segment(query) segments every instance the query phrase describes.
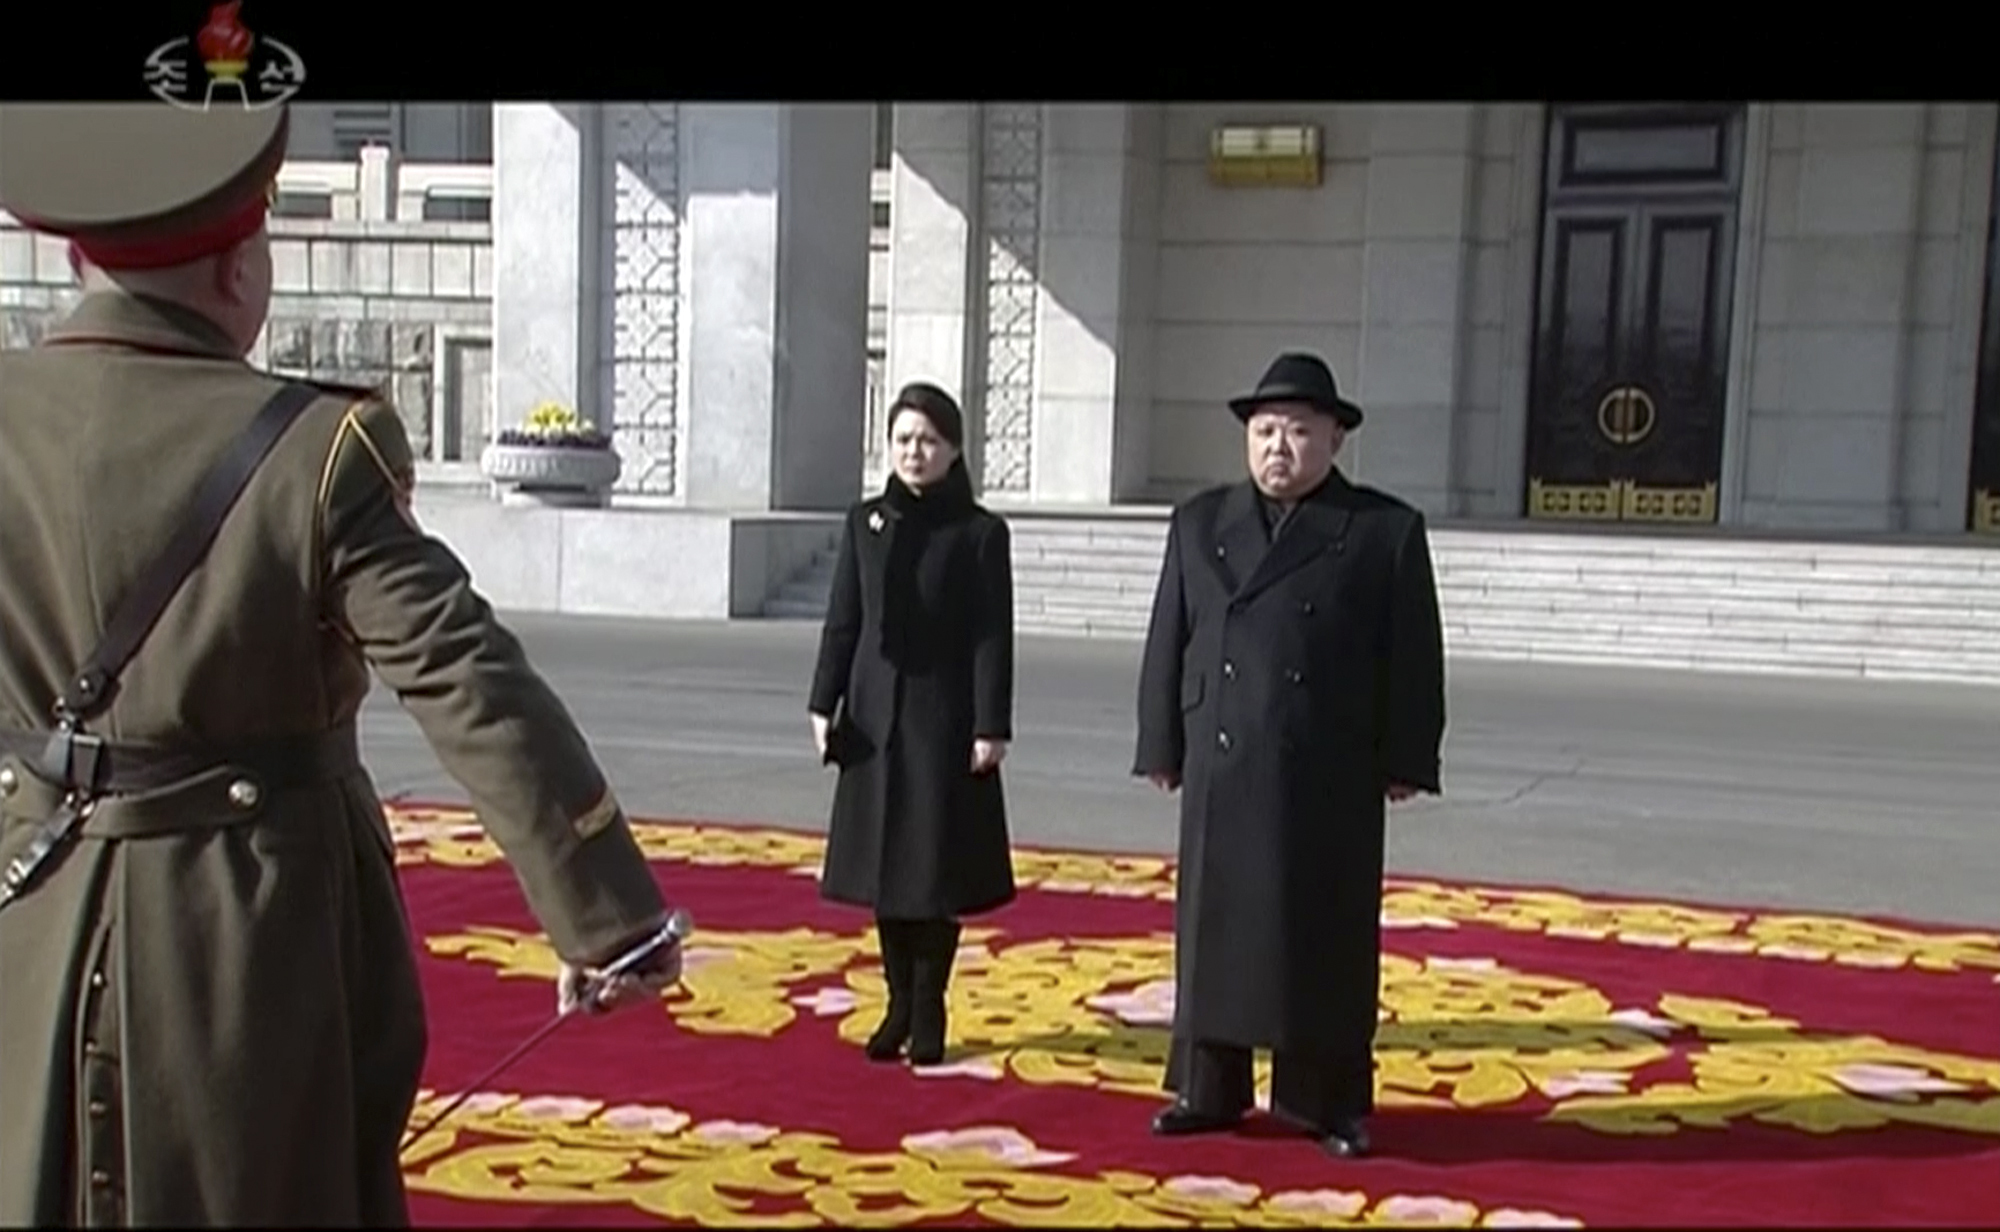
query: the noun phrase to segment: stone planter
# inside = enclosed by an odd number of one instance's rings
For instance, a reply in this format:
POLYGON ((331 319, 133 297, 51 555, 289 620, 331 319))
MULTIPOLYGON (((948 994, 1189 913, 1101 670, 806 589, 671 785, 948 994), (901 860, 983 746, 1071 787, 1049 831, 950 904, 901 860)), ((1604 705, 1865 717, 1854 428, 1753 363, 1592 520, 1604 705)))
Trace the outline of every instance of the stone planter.
POLYGON ((481 470, 493 483, 503 504, 563 507, 604 507, 610 489, 621 473, 621 459, 614 450, 552 445, 516 445, 489 444, 481 454, 481 470))

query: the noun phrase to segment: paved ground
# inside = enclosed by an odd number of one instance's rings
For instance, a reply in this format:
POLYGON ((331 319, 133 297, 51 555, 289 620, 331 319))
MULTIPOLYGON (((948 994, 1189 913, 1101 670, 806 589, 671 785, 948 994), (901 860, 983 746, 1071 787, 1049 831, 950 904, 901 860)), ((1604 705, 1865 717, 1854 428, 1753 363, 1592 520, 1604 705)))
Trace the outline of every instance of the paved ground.
MULTIPOLYGON (((1795 906, 1997 927, 2000 913, 2000 689, 1453 662, 1444 797, 1394 810, 1388 856, 1394 872, 1731 904, 1795 906)), ((517 616, 511 622, 590 735, 631 812, 644 816, 822 827, 832 782, 811 751, 803 704, 817 629, 796 623, 688 624, 517 616)), ((1176 830, 1173 802, 1129 777, 1137 644, 1024 637, 1018 663, 1017 744, 1006 768, 1017 841, 1030 844, 1168 853, 1176 830)), ((384 794, 462 801, 394 700, 378 687, 363 720, 368 756, 384 794)))

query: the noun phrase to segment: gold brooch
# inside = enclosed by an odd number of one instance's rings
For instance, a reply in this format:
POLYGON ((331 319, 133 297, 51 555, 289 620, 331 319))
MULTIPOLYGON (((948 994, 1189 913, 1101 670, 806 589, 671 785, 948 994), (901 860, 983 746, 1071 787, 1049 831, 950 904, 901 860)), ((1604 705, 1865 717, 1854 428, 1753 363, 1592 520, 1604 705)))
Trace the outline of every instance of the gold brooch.
POLYGON ((868 522, 871 532, 879 534, 885 525, 882 513, 878 510, 871 511, 868 522))

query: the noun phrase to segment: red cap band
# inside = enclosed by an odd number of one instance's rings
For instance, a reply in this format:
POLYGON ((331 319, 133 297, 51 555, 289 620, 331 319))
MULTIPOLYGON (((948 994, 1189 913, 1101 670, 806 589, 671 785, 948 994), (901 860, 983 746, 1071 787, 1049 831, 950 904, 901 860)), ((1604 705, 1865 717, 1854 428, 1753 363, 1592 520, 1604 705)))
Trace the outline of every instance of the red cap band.
POLYGON ((102 239, 72 238, 78 253, 101 269, 157 269, 183 264, 227 250, 254 234, 265 224, 270 204, 267 194, 259 193, 237 211, 198 231, 165 239, 119 242, 102 239))

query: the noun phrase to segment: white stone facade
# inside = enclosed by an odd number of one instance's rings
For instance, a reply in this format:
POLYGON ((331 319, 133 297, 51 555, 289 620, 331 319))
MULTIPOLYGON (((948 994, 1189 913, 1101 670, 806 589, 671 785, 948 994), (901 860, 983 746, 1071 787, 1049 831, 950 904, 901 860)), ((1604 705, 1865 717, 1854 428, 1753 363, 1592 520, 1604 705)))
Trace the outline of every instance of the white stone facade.
MULTIPOLYGON (((1285 347, 1320 350, 1371 415, 1345 460, 1352 471, 1446 519, 1519 519, 1526 510, 1526 445, 1542 234, 1548 108, 1533 104, 1202 104, 896 105, 887 385, 925 375, 966 391, 988 494, 996 503, 1043 507, 1155 504, 1242 473, 1240 434, 1222 406, 1285 347), (1209 135, 1219 124, 1316 124, 1325 148, 1324 182, 1312 188, 1218 188, 1206 174, 1209 135)), ((1751 105, 1737 126, 1732 258, 1726 258, 1727 383, 1713 522, 1745 528, 1846 532, 1960 532, 1966 525, 1968 465, 1994 175, 1995 105, 1976 103, 1751 105)))
POLYGON ((495 402, 504 421, 547 399, 566 403, 613 433, 626 465, 619 489, 628 496, 677 507, 736 512, 841 508, 859 491, 867 383, 871 111, 866 107, 665 103, 498 106, 495 110, 495 402))
MULTIPOLYGON (((490 165, 405 163, 377 148, 350 162, 288 163, 281 187, 307 213, 273 222, 279 300, 257 357, 277 368, 390 386, 423 458, 426 519, 465 553, 498 602, 566 610, 718 616, 751 614, 828 545, 831 513, 882 480, 882 392, 926 378, 960 394, 984 498, 1015 516, 1158 518, 1169 500, 1243 473, 1241 434, 1223 406, 1286 347, 1321 351, 1370 416, 1343 459, 1349 471, 1462 528, 1526 531, 1538 324, 1550 262, 1549 108, 1536 104, 895 104, 890 168, 872 174, 870 105, 496 103, 490 165), (610 509, 512 510, 494 503, 475 461, 486 440, 552 398, 613 431, 623 467, 610 509), (1205 164, 1218 125, 1312 124, 1325 160, 1313 187, 1219 187, 1205 164)), ((1709 531, 1852 537, 1931 535, 1966 542, 1992 228, 1997 106, 1991 103, 1751 104, 1732 128, 1726 241, 1717 252, 1720 395, 1709 531)), ((0 220, 0 345, 29 342, 74 293, 62 248, 0 220)), ((2000 478, 1986 518, 2000 529, 2000 478)))

